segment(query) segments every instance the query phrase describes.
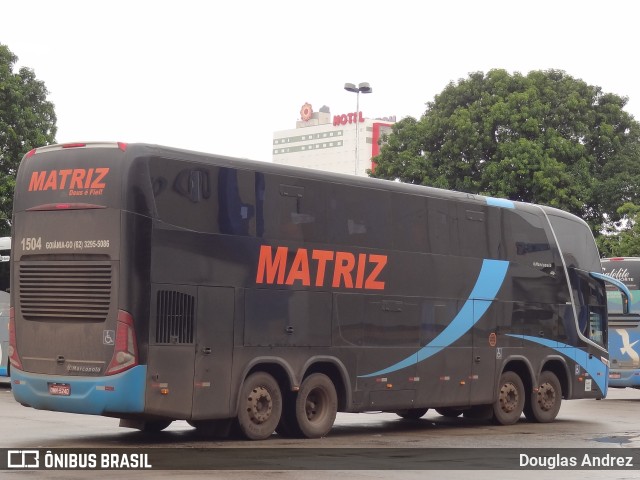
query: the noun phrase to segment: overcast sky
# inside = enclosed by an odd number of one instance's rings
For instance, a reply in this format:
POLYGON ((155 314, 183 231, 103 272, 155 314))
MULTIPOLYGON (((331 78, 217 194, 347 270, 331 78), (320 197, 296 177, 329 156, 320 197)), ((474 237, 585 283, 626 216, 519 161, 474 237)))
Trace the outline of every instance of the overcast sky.
POLYGON ((355 111, 356 96, 343 89, 344 83, 370 82, 374 93, 359 97, 364 117, 420 117, 428 103, 450 82, 467 77, 470 72, 500 68, 525 74, 532 70, 560 69, 606 91, 630 98, 626 110, 640 121, 640 28, 640 3, 635 0, 484 0, 466 1, 444 0, 321 0, 218 1, 170 0, 4 0, 0 7, 0 41, 19 57, 18 65, 30 67, 47 86, 57 114, 58 142, 101 140, 154 143, 245 158, 271 160, 273 131, 295 128, 302 104, 309 102, 316 111, 326 104, 334 115, 355 111))

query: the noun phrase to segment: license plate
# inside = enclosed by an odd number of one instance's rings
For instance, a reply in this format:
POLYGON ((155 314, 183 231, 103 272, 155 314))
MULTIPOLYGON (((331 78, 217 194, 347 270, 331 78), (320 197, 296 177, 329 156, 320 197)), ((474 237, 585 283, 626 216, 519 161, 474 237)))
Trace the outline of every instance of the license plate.
POLYGON ((619 373, 610 373, 609 376, 610 379, 619 379, 621 378, 621 374, 619 373))
POLYGON ((49 389, 49 393, 52 395, 63 396, 70 396, 70 384, 52 383, 48 384, 49 389))

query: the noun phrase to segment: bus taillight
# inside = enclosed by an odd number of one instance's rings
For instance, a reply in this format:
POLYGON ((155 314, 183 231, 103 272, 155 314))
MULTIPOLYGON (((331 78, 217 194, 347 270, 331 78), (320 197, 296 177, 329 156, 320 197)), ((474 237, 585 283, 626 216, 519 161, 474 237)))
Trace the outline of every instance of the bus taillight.
POLYGON ((137 365, 138 364, 137 345, 136 337, 133 324, 133 317, 128 313, 120 310, 118 314, 118 318, 115 336, 115 346, 112 358, 105 375, 113 375, 124 371, 137 365))
POLYGON ((9 332, 9 342, 8 353, 9 361, 12 367, 22 369, 21 361, 18 355, 16 339, 15 322, 14 311, 14 307, 10 307, 9 332))

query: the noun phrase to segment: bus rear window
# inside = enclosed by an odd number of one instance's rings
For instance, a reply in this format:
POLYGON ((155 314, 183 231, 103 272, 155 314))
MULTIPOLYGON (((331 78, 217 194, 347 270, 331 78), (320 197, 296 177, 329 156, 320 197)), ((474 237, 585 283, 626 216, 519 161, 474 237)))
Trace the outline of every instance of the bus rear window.
POLYGON ((75 205, 114 207, 119 206, 120 193, 118 159, 123 153, 120 149, 89 148, 47 151, 24 158, 17 179, 16 189, 23 193, 15 198, 14 211, 22 211, 32 209, 60 209, 71 208, 75 205))

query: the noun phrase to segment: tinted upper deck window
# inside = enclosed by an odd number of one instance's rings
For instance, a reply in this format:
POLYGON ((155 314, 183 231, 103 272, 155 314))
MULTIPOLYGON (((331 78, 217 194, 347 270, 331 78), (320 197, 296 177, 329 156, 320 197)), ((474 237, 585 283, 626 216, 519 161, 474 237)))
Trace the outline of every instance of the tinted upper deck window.
POLYGON ((122 160, 124 153, 117 148, 78 148, 42 152, 25 159, 21 163, 16 181, 16 195, 13 208, 16 212, 52 204, 90 204, 120 209, 122 200, 122 174, 126 164, 122 160))
POLYGON ((554 231, 564 258, 567 267, 574 267, 585 271, 596 272, 601 272, 601 267, 599 254, 590 229, 583 223, 577 220, 552 214, 549 214, 548 217, 554 231))

